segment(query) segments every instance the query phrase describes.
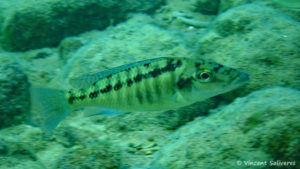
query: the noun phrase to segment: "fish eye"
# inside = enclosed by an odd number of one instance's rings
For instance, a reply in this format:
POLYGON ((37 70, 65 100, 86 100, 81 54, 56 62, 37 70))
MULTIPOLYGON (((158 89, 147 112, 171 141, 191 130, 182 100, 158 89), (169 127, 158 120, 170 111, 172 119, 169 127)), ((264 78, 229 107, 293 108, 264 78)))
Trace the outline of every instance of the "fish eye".
POLYGON ((210 81, 211 80, 211 76, 210 72, 204 71, 203 72, 199 72, 196 74, 196 78, 199 80, 206 81, 210 81))

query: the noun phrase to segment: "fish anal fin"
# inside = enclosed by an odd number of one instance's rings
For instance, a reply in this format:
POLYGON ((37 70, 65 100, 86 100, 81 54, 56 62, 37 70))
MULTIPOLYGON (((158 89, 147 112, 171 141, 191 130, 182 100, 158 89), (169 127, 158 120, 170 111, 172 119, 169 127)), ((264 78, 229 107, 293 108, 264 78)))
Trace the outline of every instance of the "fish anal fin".
POLYGON ((86 117, 96 116, 100 115, 104 115, 107 116, 120 114, 124 113, 124 112, 112 109, 100 107, 87 107, 86 109, 85 107, 84 113, 86 117))

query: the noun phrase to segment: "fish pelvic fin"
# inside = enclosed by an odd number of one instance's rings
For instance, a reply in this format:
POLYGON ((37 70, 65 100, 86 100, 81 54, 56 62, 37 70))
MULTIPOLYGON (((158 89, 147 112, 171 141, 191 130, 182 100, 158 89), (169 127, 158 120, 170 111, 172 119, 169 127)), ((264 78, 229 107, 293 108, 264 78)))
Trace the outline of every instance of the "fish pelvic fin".
POLYGON ((40 124, 41 128, 46 132, 52 132, 61 121, 72 111, 69 107, 67 100, 65 97, 66 93, 65 91, 53 89, 45 88, 31 87, 30 91, 31 95, 31 108, 32 112, 33 112, 40 116, 39 118, 41 119, 40 124))

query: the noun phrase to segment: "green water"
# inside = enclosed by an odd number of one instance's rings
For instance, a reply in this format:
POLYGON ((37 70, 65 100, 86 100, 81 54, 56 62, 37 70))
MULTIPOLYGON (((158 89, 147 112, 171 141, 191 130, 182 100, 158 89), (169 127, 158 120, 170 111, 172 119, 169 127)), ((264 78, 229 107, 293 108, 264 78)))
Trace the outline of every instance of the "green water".
MULTIPOLYGON (((39 1, 31 0, 1 0, 0 5, 0 169, 21 169, 25 168, 46 169, 200 169, 280 168, 299 168, 300 112, 300 33, 299 1, 259 0, 248 1, 200 0, 183 1, 179 0, 155 0, 151 1, 137 0, 120 1, 116 0, 93 0, 79 1, 43 0, 39 1), (57 110, 62 110, 60 102, 54 97, 36 100, 44 108, 57 107, 41 113, 32 103, 31 87, 48 88, 64 91, 74 87, 68 82, 74 78, 107 70, 116 67, 158 57, 184 57, 194 59, 199 58, 212 61, 249 74, 249 83, 217 96, 183 107, 162 111, 107 113, 90 116, 106 109, 97 107, 76 109, 68 114, 51 133, 42 129, 43 122, 50 117, 53 112, 64 118, 57 110)), ((185 90, 195 91, 190 84, 195 82, 197 76, 204 83, 213 82, 214 77, 207 69, 202 70, 200 64, 189 64, 189 68, 198 67, 206 74, 185 71, 190 77, 180 75, 174 78, 173 98, 165 98, 175 102, 183 98, 181 93, 185 90)), ((129 85, 125 78, 129 77, 139 83, 139 74, 145 79, 162 76, 163 72, 173 69, 172 63, 151 68, 151 64, 132 69, 138 73, 119 74, 117 78, 107 78, 107 83, 129 85), (150 73, 145 70, 151 69, 150 73)), ((158 82, 154 80, 146 86, 154 91, 143 91, 147 87, 134 89, 131 95, 144 100, 156 91, 164 92, 158 82)), ((77 99, 83 98, 80 94, 86 92, 85 99, 93 99, 88 96, 89 92, 79 88, 77 99)), ((95 82, 94 76, 89 76, 87 84, 95 82)), ((219 65, 214 71, 226 74, 219 65)), ((213 92, 208 89, 202 89, 203 95, 213 92)), ((117 92, 117 88, 111 88, 111 92, 117 92)), ((115 94, 116 99, 124 96, 115 94)), ((93 87, 94 92, 99 88, 93 87)), ((156 97, 163 96, 156 93, 156 97)))

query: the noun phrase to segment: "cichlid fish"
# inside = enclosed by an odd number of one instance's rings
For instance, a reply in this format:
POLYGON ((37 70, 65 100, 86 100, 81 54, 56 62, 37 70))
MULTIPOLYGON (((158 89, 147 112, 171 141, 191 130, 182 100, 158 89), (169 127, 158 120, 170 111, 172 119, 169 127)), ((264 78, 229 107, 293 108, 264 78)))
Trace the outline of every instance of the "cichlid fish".
POLYGON ((32 104, 37 107, 39 112, 44 113, 47 117, 44 125, 44 129, 50 131, 54 129, 62 119, 75 109, 86 107, 100 107, 121 112, 140 111, 157 111, 174 109, 192 104, 192 103, 203 100, 234 89, 248 82, 249 78, 248 74, 239 71, 219 64, 211 61, 193 58, 174 58, 161 57, 137 62, 117 67, 101 72, 87 75, 70 80, 70 84, 74 87, 66 91, 42 88, 31 88, 32 104))

